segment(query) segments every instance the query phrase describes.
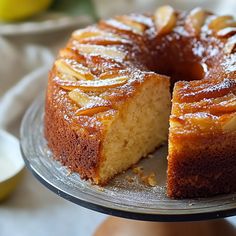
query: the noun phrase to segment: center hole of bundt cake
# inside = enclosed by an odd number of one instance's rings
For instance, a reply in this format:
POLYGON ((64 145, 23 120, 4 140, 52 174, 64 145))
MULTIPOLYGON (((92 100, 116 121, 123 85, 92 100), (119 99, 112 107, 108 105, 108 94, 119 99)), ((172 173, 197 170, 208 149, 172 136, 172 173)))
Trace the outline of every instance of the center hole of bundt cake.
POLYGON ((205 74, 205 64, 203 64, 196 62, 176 62, 176 65, 174 65, 171 67, 167 73, 168 74, 172 77, 174 81, 183 80, 188 80, 186 81, 195 80, 199 80, 204 78, 205 74))
POLYGON ((173 87, 174 83, 181 80, 183 81, 200 80, 204 78, 206 74, 207 70, 207 65, 204 63, 197 62, 183 61, 177 61, 174 63, 170 63, 166 62, 166 64, 157 66, 158 69, 154 70, 156 72, 162 74, 167 75, 171 77, 171 87, 173 87))
POLYGON ((181 41, 177 43, 173 41, 169 42, 168 40, 159 42, 161 46, 157 48, 153 46, 156 49, 152 51, 152 53, 148 61, 146 58, 145 63, 148 69, 155 72, 159 74, 163 74, 171 77, 171 83, 173 88, 174 83, 178 81, 185 81, 200 80, 207 76, 206 75, 208 71, 208 65, 212 63, 216 59, 212 59, 206 64, 199 55, 203 53, 202 51, 203 45, 199 44, 200 45, 192 45, 187 38, 184 42, 181 41))

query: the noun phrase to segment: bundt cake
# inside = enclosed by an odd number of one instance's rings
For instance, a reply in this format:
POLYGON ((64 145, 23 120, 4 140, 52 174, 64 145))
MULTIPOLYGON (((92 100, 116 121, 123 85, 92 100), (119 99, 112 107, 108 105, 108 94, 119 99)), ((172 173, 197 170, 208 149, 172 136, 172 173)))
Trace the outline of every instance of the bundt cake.
POLYGON ((199 197, 236 191, 236 43, 236 23, 232 16, 217 16, 198 7, 189 12, 178 12, 168 5, 157 9, 154 14, 134 14, 119 16, 106 20, 102 20, 97 24, 74 32, 66 47, 60 51, 49 75, 45 113, 45 136, 56 159, 73 171, 78 172, 82 178, 89 179, 95 184, 104 185, 115 175, 127 169, 168 140, 169 114, 170 117, 168 167, 167 192, 168 196, 174 198, 199 197), (173 89, 172 111, 170 116, 171 104, 171 93, 173 89))

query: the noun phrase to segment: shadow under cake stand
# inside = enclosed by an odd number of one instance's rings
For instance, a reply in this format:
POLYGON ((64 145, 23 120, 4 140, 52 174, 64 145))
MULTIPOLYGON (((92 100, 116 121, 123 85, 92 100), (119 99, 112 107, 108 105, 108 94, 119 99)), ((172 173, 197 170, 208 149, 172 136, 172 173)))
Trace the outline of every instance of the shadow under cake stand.
MULTIPOLYGON (((166 195, 166 173, 167 163, 166 161, 167 149, 166 145, 159 149, 148 158, 141 161, 138 165, 142 167, 144 171, 144 175, 154 172, 157 179, 157 186, 153 187, 143 184, 139 177, 130 170, 115 177, 108 185, 103 188, 93 185, 88 181, 81 180, 78 174, 74 173, 69 173, 68 169, 52 158, 52 154, 44 137, 44 127, 43 123, 44 111, 44 100, 42 96, 33 103, 26 113, 22 122, 21 131, 21 149, 27 167, 40 182, 58 195, 74 203, 92 210, 119 217, 138 220, 128 224, 127 221, 120 219, 109 219, 102 229, 108 229, 113 224, 114 227, 123 224, 123 229, 128 228, 128 225, 132 225, 133 230, 137 229, 139 233, 146 227, 146 233, 148 227, 150 230, 154 223, 140 222, 138 221, 171 222, 175 222, 198 221, 223 218, 226 217, 236 215, 236 193, 221 195, 215 197, 194 199, 176 200, 169 199, 166 195), (133 225, 137 223, 137 228, 133 225)), ((188 224, 161 223, 156 223, 156 227, 176 230, 183 225, 182 234, 183 235, 189 235, 184 233, 188 224)), ((191 223, 190 227, 194 232, 194 227, 199 228, 199 223, 191 223)), ((211 228, 215 225, 210 222, 202 222, 201 225, 203 224, 211 228)), ((158 235, 166 235, 168 234, 162 233, 158 235)), ((117 236, 123 234, 113 234, 117 236)), ((211 234, 202 234, 206 236, 211 234)), ((223 224, 218 222, 217 225, 223 224)), ((130 235, 133 235, 131 231, 130 235)))

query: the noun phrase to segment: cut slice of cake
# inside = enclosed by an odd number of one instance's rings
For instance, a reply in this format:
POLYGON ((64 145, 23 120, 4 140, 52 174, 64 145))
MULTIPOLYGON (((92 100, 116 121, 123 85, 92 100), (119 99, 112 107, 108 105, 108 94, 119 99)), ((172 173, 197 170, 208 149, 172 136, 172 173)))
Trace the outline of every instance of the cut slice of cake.
POLYGON ((186 82, 176 82, 174 89, 173 96, 172 113, 170 119, 169 147, 168 164, 168 196, 173 198, 200 197, 236 191, 236 157, 235 159, 236 148, 236 81, 231 79, 216 79, 186 82))
MULTIPOLYGON (((82 178, 91 179, 93 183, 102 185, 106 183, 115 175, 127 169, 151 152, 153 151, 167 140, 168 122, 170 107, 169 78, 165 76, 161 76, 151 72, 143 72, 137 71, 131 75, 103 75, 99 79, 91 80, 79 80, 77 81, 59 78, 60 74, 55 66, 50 77, 46 105, 47 112, 45 116, 45 131, 49 146, 52 150, 56 158, 73 171, 78 172, 82 178)), ((81 67, 73 67, 75 77, 81 77, 81 67)), ((70 73, 69 65, 59 64, 61 69, 65 67, 67 73, 70 73)))

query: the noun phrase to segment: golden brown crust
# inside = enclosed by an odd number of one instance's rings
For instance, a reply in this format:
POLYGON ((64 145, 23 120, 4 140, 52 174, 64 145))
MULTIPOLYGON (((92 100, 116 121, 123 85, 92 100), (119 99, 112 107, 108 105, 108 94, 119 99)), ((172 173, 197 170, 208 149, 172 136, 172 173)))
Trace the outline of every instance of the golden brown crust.
MULTIPOLYGON (((104 138, 107 131, 106 122, 113 118, 116 114, 117 110, 111 109, 104 113, 95 114, 94 116, 80 116, 76 115, 78 107, 68 96, 68 92, 60 88, 54 79, 55 77, 55 68, 52 69, 49 77, 45 108, 45 136, 48 142, 49 148, 53 151, 55 159, 59 160, 62 164, 66 166, 71 170, 79 173, 81 178, 92 180, 93 183, 98 183, 101 185, 107 184, 108 178, 105 182, 101 182, 98 171, 99 166, 103 160, 103 156, 101 155, 104 138)), ((139 90, 140 85, 149 80, 149 78, 154 76, 152 72, 142 73, 143 72, 138 72, 131 75, 136 77, 136 80, 133 80, 122 89, 117 88, 113 88, 111 93, 105 92, 104 97, 111 102, 114 106, 116 108, 129 99, 131 99, 139 90)), ((155 76, 158 82, 168 79, 164 76, 155 76)))
POLYGON ((99 152, 100 148, 99 135, 101 135, 97 132, 93 132, 93 135, 90 135, 88 131, 84 129, 78 129, 77 126, 73 120, 73 118, 68 115, 68 106, 73 110, 70 103, 67 107, 70 102, 60 90, 53 82, 49 80, 48 87, 45 110, 46 110, 45 117, 45 136, 48 141, 48 146, 54 152, 54 157, 71 170, 80 173, 82 178, 92 178, 96 177, 96 168, 98 164, 99 158, 99 152), (57 102, 62 101, 64 102, 57 102))
POLYGON ((235 180, 236 176, 236 160, 235 156, 236 150, 236 140, 235 138, 236 132, 226 134, 222 133, 206 135, 199 134, 194 136, 177 136, 173 134, 170 135, 169 140, 176 149, 170 153, 168 159, 168 196, 172 198, 201 197, 212 196, 217 194, 228 193, 236 191, 236 184, 235 180))
POLYGON ((184 82, 177 82, 174 89, 172 111, 170 119, 169 149, 168 162, 168 196, 173 198, 194 197, 202 197, 231 192, 236 191, 236 182, 234 181, 236 177, 236 138, 236 124, 234 120, 236 113, 236 98, 235 94, 236 88, 236 81, 233 79, 226 78, 224 79, 206 79, 198 81, 184 82))
MULTIPOLYGON (((163 8, 171 17, 171 22, 156 22, 163 18, 162 11, 157 11, 156 15, 140 14, 133 14, 125 16, 120 16, 105 21, 101 21, 96 25, 74 32, 66 47, 60 51, 59 58, 63 61, 69 60, 78 65, 88 68, 89 78, 93 77, 97 80, 103 80, 120 76, 125 76, 129 79, 122 84, 112 86, 89 91, 83 81, 79 82, 73 77, 61 72, 55 64, 49 76, 45 115, 45 134, 49 146, 57 159, 74 171, 78 172, 82 178, 89 178, 96 182, 99 177, 97 170, 101 157, 101 143, 107 130, 107 122, 114 117, 122 103, 133 97, 138 86, 151 76, 153 71, 171 76, 173 85, 176 81, 185 80, 222 81, 226 79, 232 80, 236 79, 235 58, 236 60, 235 46, 230 39, 234 36, 235 29, 223 31, 221 27, 231 27, 235 24, 229 19, 211 20, 216 18, 211 13, 198 10, 190 13, 173 11, 170 7, 163 8), (78 87, 86 96, 98 97, 109 104, 100 113, 96 114, 96 109, 86 115, 78 115, 78 109, 90 109, 90 107, 79 105, 70 99, 68 92, 78 87), (72 81, 69 86, 63 81, 63 76, 72 81)), ((182 152, 174 151, 169 155, 168 184, 168 194, 172 197, 181 197, 204 196, 235 190, 235 184, 230 182, 230 178, 234 181, 236 165, 234 154, 236 144, 231 134, 221 134, 215 123, 216 127, 215 132, 211 132, 211 136, 204 136, 200 134, 196 136, 190 133, 184 135, 171 133, 169 142, 185 148, 182 152), (184 147, 183 137, 192 138, 196 137, 196 143, 204 142, 203 148, 191 150, 190 146, 184 147), (222 173, 219 181, 218 173, 220 169, 217 161, 213 161, 217 167, 207 162, 215 157, 223 166, 221 170, 231 173, 222 173), (223 149, 214 149, 220 141, 218 136, 224 137, 223 149), (192 178, 196 178, 196 183, 192 184, 192 178), (199 177, 195 176, 199 170, 199 177), (221 188, 223 182, 227 183, 221 188), (186 158, 186 162, 180 162, 186 158)), ((180 92, 175 95, 176 103, 172 110, 181 111, 177 103, 194 100, 198 97, 203 98, 207 93, 190 95, 186 99, 187 90, 181 91, 182 86, 188 87, 188 82, 179 82, 180 92)), ((180 122, 180 112, 175 114, 171 118, 173 122, 180 122)), ((93 104, 93 108, 97 108, 100 104, 93 104)), ((188 105, 186 109, 194 109, 188 105)))

